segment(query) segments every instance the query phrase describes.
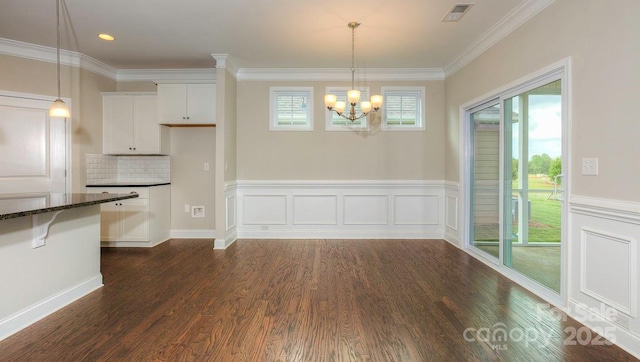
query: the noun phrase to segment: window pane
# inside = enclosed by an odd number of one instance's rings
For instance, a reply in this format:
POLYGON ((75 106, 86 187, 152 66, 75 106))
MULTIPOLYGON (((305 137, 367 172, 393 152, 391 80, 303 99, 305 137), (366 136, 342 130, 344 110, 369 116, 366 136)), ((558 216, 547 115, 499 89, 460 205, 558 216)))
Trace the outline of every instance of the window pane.
POLYGON ((415 128, 422 127, 422 113, 423 91, 410 89, 407 90, 397 89, 395 90, 386 90, 383 92, 385 98, 383 107, 385 117, 383 126, 393 126, 399 128, 415 128))
POLYGON ((311 111, 312 108, 311 99, 312 90, 281 89, 274 88, 270 89, 271 97, 271 114, 270 129, 295 130, 312 130, 311 111))
POLYGON ((278 125, 304 125, 307 121, 306 96, 284 94, 284 95, 277 95, 277 107, 278 105, 277 121, 278 125))

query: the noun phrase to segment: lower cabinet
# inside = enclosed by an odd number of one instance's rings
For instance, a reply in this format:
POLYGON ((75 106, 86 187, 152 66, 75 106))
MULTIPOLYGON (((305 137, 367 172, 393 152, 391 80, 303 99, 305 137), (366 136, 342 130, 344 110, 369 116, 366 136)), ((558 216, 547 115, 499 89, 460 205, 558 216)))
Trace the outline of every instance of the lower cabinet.
POLYGON ((121 194, 138 193, 138 198, 122 200, 101 205, 101 240, 103 246, 134 246, 138 247, 153 246, 169 239, 170 225, 170 185, 138 187, 133 188, 121 187, 87 187, 87 193, 102 193, 121 194))

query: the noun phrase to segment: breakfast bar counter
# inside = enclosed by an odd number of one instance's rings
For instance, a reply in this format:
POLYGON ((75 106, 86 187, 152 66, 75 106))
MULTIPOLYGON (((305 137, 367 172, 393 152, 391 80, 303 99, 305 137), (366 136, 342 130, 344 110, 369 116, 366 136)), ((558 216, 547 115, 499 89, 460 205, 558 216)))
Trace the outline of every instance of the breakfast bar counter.
POLYGON ((25 193, 21 194, 0 194, 0 220, 58 211, 110 202, 137 197, 137 195, 131 194, 113 195, 115 194, 97 194, 75 193, 68 194, 60 193, 25 193))
POLYGON ((137 194, 76 194, 31 193, 27 194, 0 194, 0 288, 3 296, 0 300, 0 340, 91 292, 102 286, 102 276, 100 272, 100 204, 137 197, 137 194))

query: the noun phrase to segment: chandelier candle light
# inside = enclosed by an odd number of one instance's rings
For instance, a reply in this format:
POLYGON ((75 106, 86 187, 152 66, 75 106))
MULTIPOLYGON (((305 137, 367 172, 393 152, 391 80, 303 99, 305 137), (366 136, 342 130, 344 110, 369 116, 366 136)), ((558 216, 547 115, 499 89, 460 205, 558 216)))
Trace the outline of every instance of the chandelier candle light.
POLYGON ((383 97, 380 95, 372 95, 369 101, 362 101, 360 104, 360 108, 363 114, 357 115, 356 114, 355 108, 360 99, 360 91, 355 89, 355 84, 354 80, 355 76, 355 29, 361 24, 357 22, 351 22, 347 25, 352 31, 352 55, 351 78, 351 89, 347 93, 347 100, 351 107, 348 115, 344 114, 346 106, 346 102, 342 101, 337 101, 337 96, 332 94, 328 94, 324 96, 325 105, 330 111, 334 111, 339 115, 351 121, 351 122, 364 117, 373 109, 373 111, 378 111, 383 103, 383 97))

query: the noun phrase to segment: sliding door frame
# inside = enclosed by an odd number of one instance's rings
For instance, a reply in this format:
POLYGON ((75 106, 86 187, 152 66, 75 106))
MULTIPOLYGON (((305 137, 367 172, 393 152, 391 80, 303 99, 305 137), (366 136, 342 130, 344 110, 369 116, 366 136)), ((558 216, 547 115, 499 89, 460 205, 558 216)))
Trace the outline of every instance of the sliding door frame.
POLYGON ((478 259, 552 304, 559 306, 568 306, 568 281, 569 259, 571 244, 569 210, 571 178, 571 93, 571 58, 566 58, 466 103, 460 106, 459 111, 461 143, 460 148, 461 202, 462 238, 461 247, 470 254, 478 259), (472 128, 470 122, 471 112, 479 110, 482 106, 494 104, 497 99, 501 107, 500 124, 500 143, 499 147, 500 157, 500 195, 504 195, 504 130, 503 124, 504 100, 508 98, 536 87, 559 79, 561 83, 562 115, 562 171, 565 197, 562 205, 560 290, 559 294, 537 283, 503 264, 504 214, 504 202, 500 202, 499 216, 500 220, 500 257, 496 259, 487 255, 471 245, 472 231, 472 189, 473 155, 472 128))

